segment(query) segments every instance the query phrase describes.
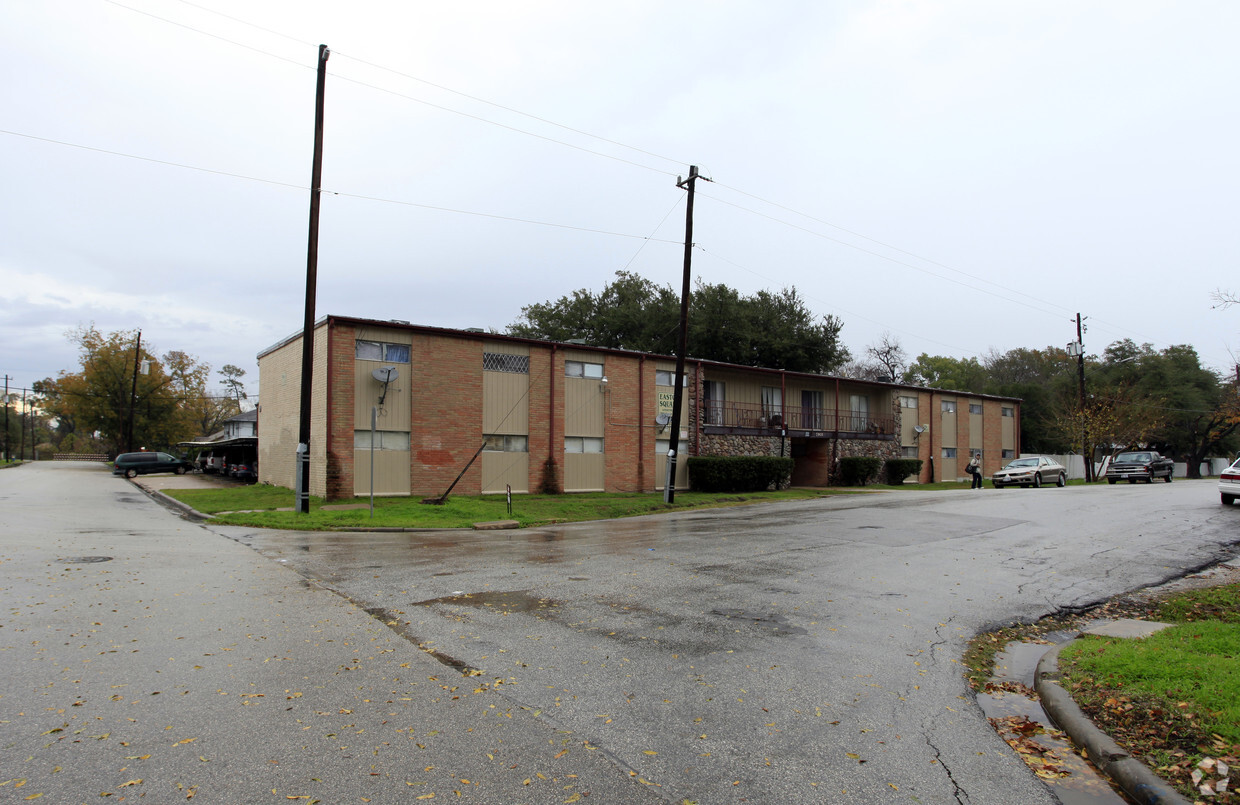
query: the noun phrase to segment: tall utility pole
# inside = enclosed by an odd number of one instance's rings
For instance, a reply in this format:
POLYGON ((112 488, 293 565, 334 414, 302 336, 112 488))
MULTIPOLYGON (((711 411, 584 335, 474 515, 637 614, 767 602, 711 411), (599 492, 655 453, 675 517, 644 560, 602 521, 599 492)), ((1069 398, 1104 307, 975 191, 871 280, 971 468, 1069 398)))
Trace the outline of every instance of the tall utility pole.
POLYGON ((322 162, 326 65, 330 52, 324 43, 319 46, 316 91, 316 104, 307 261, 307 268, 302 346, 302 364, 300 398, 299 442, 297 447, 295 511, 303 514, 309 512, 309 455, 310 443, 314 324, 317 278, 318 239, 322 162))
POLYGON ((136 403, 136 390, 139 368, 141 351, 140 347, 141 339, 141 332, 139 329, 136 337, 134 367, 130 401, 126 432, 126 452, 133 452, 133 444, 134 418, 136 403))
POLYGON ((1082 454, 1084 458, 1085 483, 1093 483, 1092 451, 1088 443, 1088 433, 1086 404, 1085 375, 1083 343, 1083 328, 1081 316, 1079 312, 1076 316, 1077 337, 1076 348, 1078 367, 1079 393, 1079 404, 1082 421, 1082 454))
MULTIPOLYGON (((5 390, 3 404, 4 402, 5 421, 4 444, 4 456, 5 460, 11 460, 9 429, 9 401, 8 382, 11 378, 6 374, 4 376, 5 390)), ((1238 377, 1240 377, 1240 367, 1238 367, 1238 377)))
POLYGON ((664 498, 667 503, 674 502, 675 484, 684 382, 684 371, 687 343, 688 311, 691 287, 691 268, 693 216, 695 185, 699 177, 697 166, 690 166, 688 179, 678 178, 677 185, 688 190, 680 320, 672 414, 664 498))

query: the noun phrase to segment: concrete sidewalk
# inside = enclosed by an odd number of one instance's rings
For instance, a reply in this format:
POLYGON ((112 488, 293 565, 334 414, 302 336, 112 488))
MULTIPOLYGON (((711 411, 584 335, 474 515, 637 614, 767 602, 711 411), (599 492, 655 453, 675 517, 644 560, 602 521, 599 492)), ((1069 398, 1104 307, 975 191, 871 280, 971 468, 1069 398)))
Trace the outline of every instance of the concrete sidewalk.
POLYGON ((403 802, 448 798, 485 803, 560 803, 588 796, 602 802, 661 802, 663 797, 604 752, 554 724, 553 715, 522 706, 520 690, 503 678, 469 677, 441 664, 360 609, 234 541, 217 536, 154 504, 130 483, 92 465, 74 469, 69 485, 62 467, 36 465, 0 476, 0 560, 5 576, 0 592, 0 801, 86 802, 102 796, 164 803, 191 799, 212 803, 305 802, 403 802))

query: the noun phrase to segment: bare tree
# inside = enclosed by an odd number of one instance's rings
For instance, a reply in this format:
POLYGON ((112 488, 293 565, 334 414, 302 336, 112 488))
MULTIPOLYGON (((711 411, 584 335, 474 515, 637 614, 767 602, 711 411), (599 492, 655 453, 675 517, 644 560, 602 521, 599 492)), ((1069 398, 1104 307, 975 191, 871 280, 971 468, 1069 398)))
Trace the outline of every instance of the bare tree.
POLYGON ((1225 309, 1234 304, 1240 304, 1240 294, 1230 291, 1225 291, 1217 289, 1211 293, 1211 298, 1217 303, 1211 307, 1215 309, 1225 309))
POLYGON ((908 366, 908 357, 900 343, 889 331, 884 331, 878 343, 867 346, 865 353, 869 362, 879 367, 882 375, 881 379, 893 382, 900 380, 908 366))

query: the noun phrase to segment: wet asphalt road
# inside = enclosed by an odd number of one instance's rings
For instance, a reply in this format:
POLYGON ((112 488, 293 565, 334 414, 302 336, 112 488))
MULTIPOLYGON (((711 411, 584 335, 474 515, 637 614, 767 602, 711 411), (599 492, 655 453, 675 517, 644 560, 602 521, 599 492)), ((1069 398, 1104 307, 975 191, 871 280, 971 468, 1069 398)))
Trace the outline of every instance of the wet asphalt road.
POLYGON ((444 662, 501 683, 502 697, 611 754, 672 802, 1034 803, 1055 801, 989 727, 970 696, 959 660, 970 636, 991 627, 1089 605, 1121 592, 1161 582, 1235 555, 1240 512, 1220 507, 1213 481, 1172 484, 1058 489, 896 493, 518 531, 318 534, 207 527, 206 531, 234 539, 349 599, 444 662))
POLYGON ((129 483, 95 467, 41 465, 0 471, 0 801, 85 802, 99 798, 203 802, 409 802, 428 795, 470 802, 1047 803, 1055 801, 987 724, 966 689, 959 660, 969 636, 994 625, 1029 619, 1172 578, 1234 554, 1240 509, 1221 508, 1212 482, 1062 489, 895 493, 521 531, 315 534, 198 525, 178 518, 129 483))

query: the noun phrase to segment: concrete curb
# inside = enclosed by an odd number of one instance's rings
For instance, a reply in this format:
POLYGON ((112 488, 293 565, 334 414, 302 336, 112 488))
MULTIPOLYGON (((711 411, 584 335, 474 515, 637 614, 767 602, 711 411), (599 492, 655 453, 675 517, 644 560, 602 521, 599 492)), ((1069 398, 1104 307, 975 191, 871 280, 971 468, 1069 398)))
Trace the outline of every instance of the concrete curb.
POLYGON ((1145 805, 1192 805, 1189 801, 1095 726, 1091 719, 1082 712, 1070 695, 1059 682, 1058 654, 1062 646, 1056 646, 1045 653, 1038 663, 1035 676, 1035 688, 1040 697, 1044 711, 1075 743, 1086 751, 1088 759, 1136 801, 1145 805))

